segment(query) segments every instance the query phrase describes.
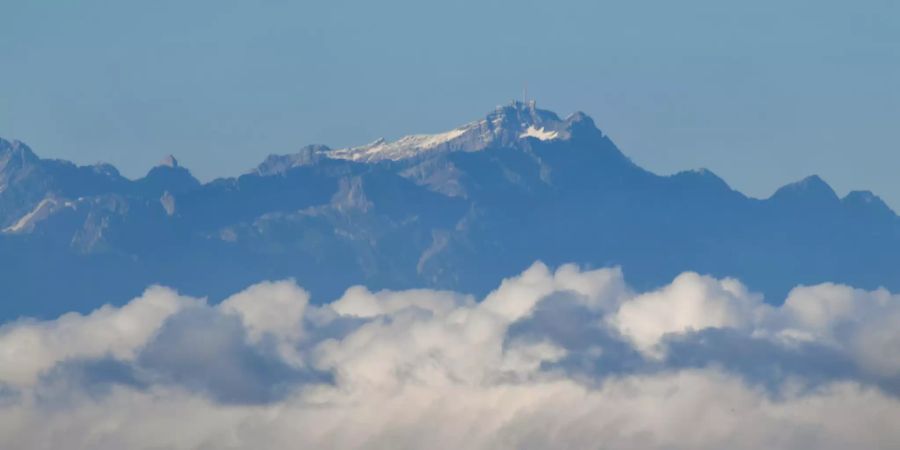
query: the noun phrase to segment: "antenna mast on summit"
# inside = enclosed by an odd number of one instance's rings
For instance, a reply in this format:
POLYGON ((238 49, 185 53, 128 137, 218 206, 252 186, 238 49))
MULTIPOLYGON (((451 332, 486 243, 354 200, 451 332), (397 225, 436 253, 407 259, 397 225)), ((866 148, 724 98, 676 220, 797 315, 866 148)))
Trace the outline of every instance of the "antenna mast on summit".
POLYGON ((528 99, 527 94, 528 96, 527 80, 524 84, 523 93, 523 104, 527 104, 528 103, 528 99))

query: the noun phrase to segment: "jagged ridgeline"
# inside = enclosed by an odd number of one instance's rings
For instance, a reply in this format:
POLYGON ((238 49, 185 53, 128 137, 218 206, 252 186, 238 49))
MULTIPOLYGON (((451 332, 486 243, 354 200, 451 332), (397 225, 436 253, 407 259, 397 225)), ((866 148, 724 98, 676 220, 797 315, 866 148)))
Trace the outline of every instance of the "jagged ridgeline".
POLYGON ((441 134, 411 136, 345 149, 311 146, 289 155, 272 155, 246 175, 200 183, 171 156, 138 181, 124 178, 111 165, 77 166, 65 161, 41 159, 21 142, 0 140, 0 281, 3 285, 2 320, 22 315, 49 316, 71 310, 86 311, 105 303, 123 303, 154 283, 216 300, 260 280, 292 277, 313 293, 313 301, 327 302, 355 283, 377 288, 434 287, 484 294, 501 277, 516 274, 537 259, 553 265, 571 261, 592 267, 622 265, 632 284, 641 289, 663 284, 684 270, 738 278, 776 302, 794 285, 833 281, 863 287, 900 289, 900 224, 894 212, 870 192, 854 192, 840 199, 823 180, 814 176, 784 187, 769 199, 746 198, 708 170, 697 170, 661 177, 636 166, 581 112, 563 118, 530 104, 516 102, 490 112, 486 117, 441 134))

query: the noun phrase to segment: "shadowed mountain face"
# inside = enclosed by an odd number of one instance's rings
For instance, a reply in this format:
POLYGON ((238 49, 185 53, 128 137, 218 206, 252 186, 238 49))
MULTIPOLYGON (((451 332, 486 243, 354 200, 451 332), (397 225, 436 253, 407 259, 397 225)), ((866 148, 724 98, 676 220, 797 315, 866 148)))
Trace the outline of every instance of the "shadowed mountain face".
POLYGON ((538 258, 551 265, 572 262, 593 266, 621 265, 636 288, 657 287, 685 270, 738 278, 776 302, 794 285, 834 281, 866 288, 900 289, 900 221, 878 197, 868 192, 854 192, 841 199, 816 175, 784 187, 766 201, 745 197, 708 170, 690 171, 663 178, 637 167, 581 112, 563 119, 532 104, 514 103, 491 112, 485 118, 442 134, 413 136, 346 149, 310 146, 293 155, 272 155, 247 175, 201 184, 171 156, 140 180, 127 180, 109 165, 79 167, 67 162, 40 159, 23 143, 0 140, 0 281, 3 286, 0 319, 24 315, 49 317, 65 311, 85 311, 106 303, 122 303, 155 282, 216 300, 260 280, 292 277, 313 293, 313 301, 329 301, 353 283, 379 288, 437 287, 483 294, 500 277, 514 275, 538 258))

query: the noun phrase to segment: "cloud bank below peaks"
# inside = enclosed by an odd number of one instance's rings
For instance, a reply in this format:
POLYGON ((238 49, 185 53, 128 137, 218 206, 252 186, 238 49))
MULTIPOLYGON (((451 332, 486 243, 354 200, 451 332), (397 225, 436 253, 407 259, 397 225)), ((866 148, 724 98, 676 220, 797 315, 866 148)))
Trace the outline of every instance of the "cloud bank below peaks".
POLYGON ((737 281, 684 273, 657 291, 639 293, 629 289, 619 269, 582 270, 569 264, 552 270, 538 262, 518 276, 504 280, 484 300, 448 291, 417 290, 372 292, 361 286, 349 288, 341 298, 321 306, 310 305, 308 293, 290 281, 258 283, 214 306, 157 286, 122 307, 106 306, 86 315, 68 314, 51 321, 20 320, 0 326, 0 447, 22 449, 161 449, 422 448, 520 448, 699 449, 898 448, 900 436, 900 298, 884 290, 864 291, 832 284, 795 288, 780 307, 768 305, 737 281))

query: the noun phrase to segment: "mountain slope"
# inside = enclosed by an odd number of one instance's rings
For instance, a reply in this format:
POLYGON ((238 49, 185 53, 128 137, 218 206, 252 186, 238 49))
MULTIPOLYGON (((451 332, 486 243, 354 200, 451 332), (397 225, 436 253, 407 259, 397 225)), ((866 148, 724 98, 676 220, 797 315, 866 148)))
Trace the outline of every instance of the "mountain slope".
POLYGON ((140 180, 126 180, 111 166, 78 167, 70 163, 40 159, 22 143, 0 141, 0 282, 5 286, 0 318, 25 314, 44 316, 128 299, 153 282, 217 299, 259 280, 293 277, 312 291, 315 301, 326 301, 356 282, 375 288, 441 287, 483 294, 497 278, 515 274, 538 258, 550 264, 574 262, 592 266, 622 265, 638 289, 661 285, 683 270, 738 277, 771 299, 780 299, 793 285, 832 281, 860 286, 900 288, 900 221, 874 193, 853 192, 841 200, 821 178, 811 177, 783 188, 766 200, 745 197, 708 170, 697 170, 661 177, 636 166, 581 112, 565 117, 518 102, 494 110, 485 117, 442 134, 413 136, 345 149, 309 145, 293 155, 272 155, 248 174, 201 184, 171 157, 140 180))

